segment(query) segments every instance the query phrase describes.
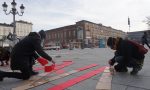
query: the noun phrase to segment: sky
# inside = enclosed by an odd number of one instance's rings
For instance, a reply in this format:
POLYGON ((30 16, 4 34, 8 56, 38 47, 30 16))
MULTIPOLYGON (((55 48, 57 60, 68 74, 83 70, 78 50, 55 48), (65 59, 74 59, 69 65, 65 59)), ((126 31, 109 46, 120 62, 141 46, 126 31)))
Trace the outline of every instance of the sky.
MULTIPOLYGON (((110 26, 115 29, 121 30, 125 32, 129 32, 146 30, 148 29, 147 25, 145 21, 146 17, 150 16, 150 7, 149 9, 150 0, 15 0, 17 4, 17 9, 20 13, 20 6, 22 3, 25 7, 25 11, 23 16, 20 16, 16 15, 16 20, 22 20, 33 23, 33 31, 38 31, 42 29, 45 30, 49 30, 55 28, 61 27, 74 24, 79 21, 81 20, 85 20, 99 24, 100 23, 104 25, 105 26, 110 26), (130 19, 130 29, 129 31, 128 20, 128 16, 130 19)), ((5 23, 10 24, 13 20, 12 14, 8 15, 5 15, 2 5, 5 1, 7 3, 8 7, 8 13, 11 9, 11 2, 14 0, 0 0, 0 23, 5 23)))

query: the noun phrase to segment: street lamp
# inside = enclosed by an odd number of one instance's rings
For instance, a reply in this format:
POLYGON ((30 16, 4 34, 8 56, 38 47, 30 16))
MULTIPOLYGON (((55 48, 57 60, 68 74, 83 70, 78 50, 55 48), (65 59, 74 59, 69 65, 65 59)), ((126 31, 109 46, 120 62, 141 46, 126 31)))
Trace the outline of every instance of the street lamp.
POLYGON ((7 13, 7 8, 8 6, 5 1, 3 5, 2 3, 3 11, 4 11, 6 15, 12 14, 13 16, 13 36, 14 34, 13 40, 16 36, 16 28, 15 15, 19 14, 17 15, 22 16, 24 12, 25 7, 24 7, 22 3, 20 7, 21 12, 20 10, 21 14, 20 15, 16 8, 17 2, 16 4, 15 0, 12 0, 14 1, 10 4, 12 5, 12 9, 7 13))

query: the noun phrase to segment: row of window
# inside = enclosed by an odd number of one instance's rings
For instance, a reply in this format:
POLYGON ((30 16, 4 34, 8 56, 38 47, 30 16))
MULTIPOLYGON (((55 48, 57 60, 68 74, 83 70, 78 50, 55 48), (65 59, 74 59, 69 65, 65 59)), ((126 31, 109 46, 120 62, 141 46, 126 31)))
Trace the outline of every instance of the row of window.
POLYGON ((69 38, 73 37, 74 39, 76 36, 76 31, 74 30, 75 31, 71 31, 57 32, 53 32, 48 34, 47 37, 49 39, 56 39, 69 38))

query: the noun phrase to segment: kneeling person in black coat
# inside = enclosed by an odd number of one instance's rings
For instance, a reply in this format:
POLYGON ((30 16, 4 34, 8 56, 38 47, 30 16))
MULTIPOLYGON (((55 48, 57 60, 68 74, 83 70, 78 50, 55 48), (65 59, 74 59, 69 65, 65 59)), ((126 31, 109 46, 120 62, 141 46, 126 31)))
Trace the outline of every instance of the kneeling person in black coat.
POLYGON ((46 38, 46 34, 42 29, 39 33, 33 32, 29 33, 29 35, 27 36, 15 45, 12 50, 10 58, 11 58, 11 64, 10 66, 12 70, 18 70, 22 71, 20 73, 18 72, 8 72, 0 71, 0 80, 2 81, 4 77, 13 78, 21 79, 25 80, 29 79, 32 75, 37 74, 37 73, 32 70, 32 65, 33 67, 34 60, 33 58, 37 59, 38 57, 36 53, 34 52, 36 52, 41 56, 46 59, 52 62, 53 63, 55 63, 49 55, 43 51, 43 49, 41 45, 42 41, 46 38))

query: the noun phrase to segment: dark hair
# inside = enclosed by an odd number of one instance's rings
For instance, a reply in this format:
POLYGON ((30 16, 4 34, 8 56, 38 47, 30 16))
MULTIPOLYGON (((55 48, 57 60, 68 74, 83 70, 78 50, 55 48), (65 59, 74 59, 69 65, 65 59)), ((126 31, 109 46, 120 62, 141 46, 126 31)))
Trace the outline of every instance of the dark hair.
POLYGON ((114 48, 113 47, 115 43, 115 38, 111 37, 109 37, 107 41, 107 46, 109 46, 110 48, 114 48))
POLYGON ((44 30, 40 30, 39 33, 41 37, 41 39, 45 39, 46 38, 46 34, 44 30))

